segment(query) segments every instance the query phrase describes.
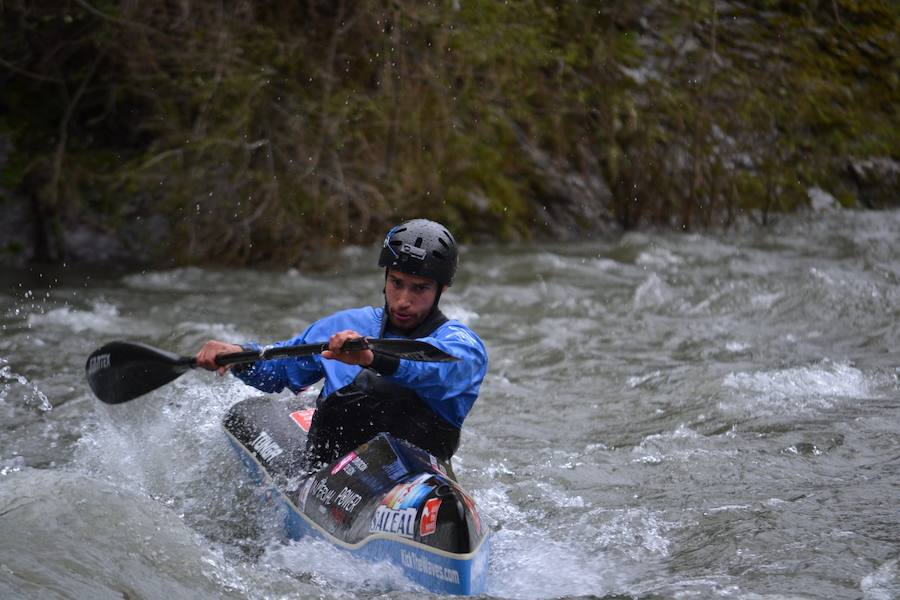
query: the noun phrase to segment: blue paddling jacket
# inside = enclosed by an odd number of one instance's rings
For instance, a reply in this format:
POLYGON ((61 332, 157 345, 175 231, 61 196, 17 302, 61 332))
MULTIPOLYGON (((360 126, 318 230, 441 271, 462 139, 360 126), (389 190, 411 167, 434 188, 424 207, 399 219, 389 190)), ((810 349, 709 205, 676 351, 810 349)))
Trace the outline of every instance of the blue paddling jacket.
MULTIPOLYGON (((461 428, 464 420, 474 403, 487 370, 488 360, 484 344, 473 331, 459 321, 445 320, 424 337, 417 338, 434 346, 461 360, 450 362, 424 362, 401 359, 391 375, 381 375, 389 381, 415 392, 434 412, 456 428, 461 428)), ((347 364, 316 355, 307 357, 291 357, 257 362, 233 373, 244 382, 264 392, 280 392, 286 387, 297 393, 325 377, 325 383, 320 397, 324 398, 354 381, 363 367, 347 364)), ((386 317, 384 308, 362 307, 338 312, 313 323, 302 333, 290 339, 272 344, 277 347, 327 341, 335 332, 351 329, 366 337, 403 337, 386 331, 386 317)), ((246 349, 259 349, 259 344, 245 344, 246 349)))

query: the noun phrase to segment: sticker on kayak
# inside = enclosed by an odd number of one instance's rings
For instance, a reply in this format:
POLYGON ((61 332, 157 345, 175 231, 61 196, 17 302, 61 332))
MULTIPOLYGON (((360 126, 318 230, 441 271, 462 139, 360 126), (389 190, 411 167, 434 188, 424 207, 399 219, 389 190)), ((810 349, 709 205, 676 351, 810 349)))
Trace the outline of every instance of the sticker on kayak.
POLYGON ((417 508, 421 502, 435 487, 426 483, 433 476, 429 473, 423 473, 408 482, 396 485, 384 498, 381 503, 383 505, 393 509, 411 508, 417 508))
POLYGON ((315 408, 309 408, 293 412, 289 414, 291 418, 304 432, 309 432, 315 410, 315 408))
POLYGON ((439 509, 442 501, 440 498, 432 498, 426 502, 422 512, 419 529, 420 536, 425 536, 433 534, 436 530, 437 521, 439 509))
POLYGON ((395 534, 412 539, 415 534, 415 522, 418 511, 418 507, 422 501, 435 487, 426 483, 432 476, 431 473, 424 473, 405 483, 397 485, 388 493, 377 508, 371 521, 369 531, 395 534))
POLYGON ((381 504, 376 510, 371 521, 369 531, 375 533, 385 533, 398 535, 408 538, 413 538, 415 534, 415 520, 417 513, 416 508, 392 509, 381 504))
POLYGON ((357 453, 354 451, 352 451, 346 455, 339 461, 335 465, 331 470, 331 474, 334 475, 346 466, 357 457, 357 453))

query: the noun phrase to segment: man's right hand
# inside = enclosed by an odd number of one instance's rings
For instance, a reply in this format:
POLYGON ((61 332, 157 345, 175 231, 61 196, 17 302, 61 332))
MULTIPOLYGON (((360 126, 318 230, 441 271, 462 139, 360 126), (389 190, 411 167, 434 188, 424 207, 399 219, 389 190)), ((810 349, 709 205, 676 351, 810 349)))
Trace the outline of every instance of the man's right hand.
POLYGON ((224 342, 214 340, 210 340, 204 344, 196 356, 196 362, 197 366, 211 371, 215 371, 221 376, 226 373, 230 366, 218 366, 215 361, 216 357, 222 354, 240 352, 244 349, 241 346, 224 342))

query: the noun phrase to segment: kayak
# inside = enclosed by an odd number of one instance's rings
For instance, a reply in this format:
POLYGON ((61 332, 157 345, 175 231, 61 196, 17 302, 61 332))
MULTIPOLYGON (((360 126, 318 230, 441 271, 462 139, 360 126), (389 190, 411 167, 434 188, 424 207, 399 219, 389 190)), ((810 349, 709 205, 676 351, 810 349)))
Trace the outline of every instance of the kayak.
POLYGON ((448 462, 385 432, 328 465, 311 473, 305 471, 304 451, 314 409, 300 399, 262 397, 244 400, 231 407, 222 422, 232 444, 254 480, 271 492, 272 499, 284 509, 284 532, 290 540, 315 535, 354 556, 374 561, 387 561, 400 567, 407 578, 432 592, 465 595, 481 594, 485 591, 490 550, 490 535, 472 499, 458 483, 448 462))

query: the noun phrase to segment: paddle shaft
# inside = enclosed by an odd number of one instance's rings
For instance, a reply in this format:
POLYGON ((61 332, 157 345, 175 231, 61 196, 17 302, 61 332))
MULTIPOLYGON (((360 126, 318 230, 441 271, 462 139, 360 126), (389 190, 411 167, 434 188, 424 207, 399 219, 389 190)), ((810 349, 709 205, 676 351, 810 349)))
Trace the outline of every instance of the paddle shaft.
MULTIPOLYGON (((328 343, 316 343, 279 347, 264 347, 257 351, 251 350, 220 355, 215 358, 216 365, 223 366, 247 363, 293 356, 306 356, 320 353, 328 350, 328 343)), ((341 351, 347 352, 367 349, 368 347, 363 339, 349 340, 342 345, 341 351)), ((195 359, 191 366, 196 367, 195 359)))

